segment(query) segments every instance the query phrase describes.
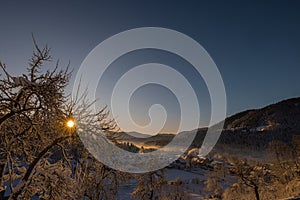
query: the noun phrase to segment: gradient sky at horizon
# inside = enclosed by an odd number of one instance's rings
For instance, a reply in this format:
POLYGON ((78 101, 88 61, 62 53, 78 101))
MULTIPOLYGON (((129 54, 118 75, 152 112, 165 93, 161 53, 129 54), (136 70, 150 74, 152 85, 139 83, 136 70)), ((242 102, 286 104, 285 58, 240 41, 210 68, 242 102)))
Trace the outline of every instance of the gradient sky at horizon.
MULTIPOLYGON (((300 86, 299 82, 300 68, 300 2, 295 0, 277 1, 146 1, 122 1, 118 2, 110 1, 56 1, 6 1, 0 3, 0 60, 8 65, 8 70, 15 74, 24 73, 25 67, 33 49, 31 33, 35 35, 37 41, 42 45, 47 43, 52 49, 53 59, 60 59, 63 66, 70 60, 75 74, 81 63, 89 52, 97 45, 110 36, 129 29, 148 26, 163 27, 179 31, 191 37, 201 44, 211 56, 221 72, 227 93, 228 116, 247 109, 257 108, 289 98, 300 96, 300 86)), ((125 59, 121 59, 115 63, 130 65, 140 62, 138 60, 151 61, 155 60, 175 65, 181 62, 170 55, 159 54, 161 52, 144 52, 143 56, 132 55, 125 59)), ((147 88, 150 93, 137 92, 136 96, 146 96, 153 93, 162 96, 163 103, 167 103, 173 95, 155 86, 147 88)), ((203 119, 205 125, 209 116, 209 109, 204 105, 209 105, 209 101, 204 100, 203 112, 207 117, 203 119)), ((206 94, 203 84, 199 88, 199 96, 206 94)), ((146 115, 143 109, 137 109, 136 116, 146 115)), ((147 104, 158 101, 147 96, 147 101, 143 99, 147 104)), ((193 73, 185 67, 183 73, 193 73)), ((138 101, 134 100, 133 102, 143 108, 138 101)), ((175 112, 171 105, 170 110, 175 112)), ((172 104, 177 105, 175 100, 172 104)), ((178 117, 174 117, 175 122, 178 117)))

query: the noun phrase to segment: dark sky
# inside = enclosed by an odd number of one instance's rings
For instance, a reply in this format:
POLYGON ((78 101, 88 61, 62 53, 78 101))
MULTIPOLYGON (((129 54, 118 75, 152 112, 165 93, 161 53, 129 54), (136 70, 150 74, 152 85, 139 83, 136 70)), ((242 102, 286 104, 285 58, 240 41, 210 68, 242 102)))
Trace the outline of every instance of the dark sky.
MULTIPOLYGON (((251 108, 258 108, 291 97, 300 96, 300 86, 299 82, 300 68, 300 1, 293 0, 275 1, 118 1, 81 1, 5 1, 0 3, 0 60, 6 63, 10 71, 16 74, 22 73, 32 52, 33 47, 30 33, 33 32, 38 42, 42 45, 47 43, 51 47, 54 58, 59 58, 64 65, 70 60, 75 73, 83 60, 90 51, 103 40, 115 34, 129 29, 148 26, 163 27, 179 31, 191 37, 201 44, 211 56, 220 70, 227 91, 228 115, 251 108)), ((170 55, 159 54, 159 52, 144 52, 143 56, 133 55, 122 62, 118 61, 119 65, 126 63, 130 65, 130 61, 143 59, 151 61, 155 60, 175 65, 181 62, 170 55)), ((148 90, 165 98, 174 98, 167 92, 163 92, 163 88, 156 88, 150 85, 148 90)), ((156 103, 157 99, 152 99, 148 96, 149 101, 156 103)), ((208 109, 204 109, 204 113, 208 113, 208 109)), ((138 91, 143 96, 148 95, 138 91)), ((172 101, 175 106, 177 101, 172 101)), ((192 73, 187 70, 185 73, 192 73)), ((138 101, 133 101, 138 105, 138 101)))

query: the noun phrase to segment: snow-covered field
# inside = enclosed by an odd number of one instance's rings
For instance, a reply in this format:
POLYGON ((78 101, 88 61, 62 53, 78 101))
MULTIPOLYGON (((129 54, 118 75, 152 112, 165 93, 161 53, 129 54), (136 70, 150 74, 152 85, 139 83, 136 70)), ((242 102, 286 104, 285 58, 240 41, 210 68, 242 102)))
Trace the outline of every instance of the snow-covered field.
MULTIPOLYGON (((205 186, 204 182, 206 179, 204 175, 206 173, 205 170, 201 169, 195 169, 190 171, 174 169, 165 169, 165 174, 167 181, 171 182, 177 180, 175 179, 179 179, 182 181, 183 187, 188 190, 186 191, 190 197, 191 200, 196 200, 203 199, 202 194, 201 196, 201 191, 203 191, 205 186)), ((132 180, 131 180, 120 186, 118 198, 120 200, 126 200, 131 198, 131 194, 136 186, 136 182, 132 180)))

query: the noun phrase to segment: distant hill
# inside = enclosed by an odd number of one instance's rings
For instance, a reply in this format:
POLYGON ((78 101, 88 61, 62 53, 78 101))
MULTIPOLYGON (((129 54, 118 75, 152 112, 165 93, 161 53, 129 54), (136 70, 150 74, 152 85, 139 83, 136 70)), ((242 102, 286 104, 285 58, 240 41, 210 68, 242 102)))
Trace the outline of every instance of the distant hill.
POLYGON ((132 132, 127 132, 125 133, 129 136, 132 136, 138 138, 146 138, 151 137, 151 135, 143 134, 144 133, 132 132))
MULTIPOLYGON (((238 113, 225 119, 224 126, 221 136, 218 142, 220 144, 241 145, 246 148, 253 148, 257 149, 266 148, 269 142, 273 140, 280 140, 286 142, 290 142, 294 135, 300 135, 300 98, 291 98, 265 107, 260 109, 249 110, 238 113)), ((139 133, 134 133, 138 136, 142 136, 143 137, 136 138, 125 133, 119 133, 120 140, 129 141, 146 145, 159 146, 163 146, 169 143, 173 139, 174 135, 172 134, 160 134, 148 137, 146 135, 139 133), (148 138, 141 138, 146 137, 148 138)), ((208 129, 206 128, 198 128, 196 136, 192 145, 192 147, 200 147, 208 129)), ((186 137, 190 137, 191 131, 185 131, 178 134, 184 139, 186 137)))
POLYGON ((227 118, 225 121, 224 128, 225 130, 232 129, 243 129, 250 130, 254 131, 254 129, 258 131, 271 130, 285 130, 299 132, 300 128, 300 98, 293 98, 291 99, 285 100, 278 103, 267 106, 261 109, 251 110, 246 111, 239 113, 227 118))
POLYGON ((300 98, 292 98, 273 104, 272 104, 260 109, 250 110, 239 113, 225 119, 224 128, 221 136, 219 140, 219 144, 230 144, 241 145, 246 148, 263 149, 267 147, 269 142, 273 140, 280 140, 288 143, 292 141, 294 136, 300 135, 300 98))
POLYGON ((114 134, 114 137, 117 141, 122 142, 131 142, 143 146, 141 145, 152 146, 156 146, 158 147, 163 146, 167 144, 172 140, 175 135, 173 134, 164 133, 160 133, 156 135, 153 136, 145 134, 134 132, 127 133, 125 132, 119 132, 114 134))

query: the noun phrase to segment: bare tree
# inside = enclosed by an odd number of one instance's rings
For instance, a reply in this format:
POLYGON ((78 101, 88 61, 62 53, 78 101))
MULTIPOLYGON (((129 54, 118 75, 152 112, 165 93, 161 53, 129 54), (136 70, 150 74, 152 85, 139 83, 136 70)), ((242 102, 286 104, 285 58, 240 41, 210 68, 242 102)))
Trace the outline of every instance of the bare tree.
POLYGON ((118 189, 122 181, 134 178, 139 182, 132 196, 142 199, 157 199, 159 194, 163 194, 163 187, 167 187, 163 171, 158 171, 134 176, 114 170, 97 161, 86 149, 80 139, 81 135, 77 125, 85 126, 95 134, 99 135, 106 142, 117 143, 115 132, 119 130, 114 120, 109 118, 109 112, 105 107, 96 112, 89 112, 95 102, 88 101, 86 93, 79 94, 73 99, 65 95, 65 89, 71 75, 68 68, 60 69, 58 61, 51 70, 45 70, 43 65, 51 63, 50 49, 46 46, 41 49, 33 38, 34 48, 33 54, 28 64, 27 72, 19 76, 12 76, 4 63, 0 62, 0 199, 29 199, 35 197, 42 199, 80 199, 85 198, 93 200, 117 198, 118 189), (66 126, 67 121, 77 119, 76 126, 72 128, 66 126))
POLYGON ((261 199, 260 190, 262 190, 269 186, 272 187, 272 181, 275 177, 274 176, 271 172, 270 168, 267 164, 257 163, 253 165, 250 164, 246 161, 237 161, 234 163, 234 167, 232 170, 237 176, 238 177, 238 181, 237 185, 235 184, 236 189, 237 188, 241 188, 246 187, 251 188, 255 196, 256 200, 260 200, 261 199))
POLYGON ((205 189, 209 192, 210 192, 212 197, 216 199, 222 199, 222 195, 224 191, 223 185, 224 183, 224 179, 226 175, 226 171, 225 162, 223 161, 219 163, 217 163, 215 164, 213 170, 210 172, 206 173, 207 180, 205 181, 206 187, 205 189))
MULTIPOLYGON (((104 132, 111 134, 116 127, 113 120, 109 120, 106 108, 102 109, 98 112, 92 115, 88 113, 87 109, 91 104, 86 105, 70 99, 65 93, 65 89, 71 76, 67 66, 65 70, 59 70, 59 62, 57 62, 53 69, 45 71, 42 67, 44 64, 51 61, 50 50, 46 45, 43 49, 39 48, 33 37, 35 50, 28 64, 27 73, 17 77, 11 75, 4 63, 0 63, 1 72, 0 77, 0 172, 0 199, 8 198, 12 199, 29 198, 36 196, 46 199, 77 199, 84 195, 86 187, 81 187, 84 182, 96 172, 90 169, 104 170, 102 179, 107 177, 111 180, 115 179, 113 171, 92 159, 83 146, 79 139, 76 128, 66 128, 66 122, 76 114, 81 117, 88 116, 88 122, 93 122, 100 134, 104 132)), ((77 99, 84 99, 84 96, 77 99)))
POLYGON ((9 189, 10 197, 14 199, 18 198, 21 194, 32 193, 36 192, 29 189, 25 191, 29 184, 32 184, 37 176, 35 176, 42 163, 39 161, 43 160, 46 164, 45 156, 51 149, 72 136, 72 134, 65 132, 64 123, 67 117, 63 111, 63 107, 66 102, 66 98, 64 95, 64 89, 68 82, 70 75, 68 71, 68 67, 64 70, 58 70, 58 61, 52 71, 49 70, 42 74, 41 66, 46 62, 51 61, 50 50, 47 46, 41 50, 33 38, 35 49, 33 55, 29 61, 29 65, 27 69, 27 74, 17 77, 11 76, 7 70, 6 65, 0 62, 0 67, 2 71, 0 83, 0 108, 1 112, 0 116, 1 136, 1 185, 3 189, 9 189), (9 188, 5 188, 5 183, 9 183, 9 188))
POLYGON ((135 190, 132 194, 132 197, 135 198, 149 200, 155 200, 161 198, 163 195, 162 190, 164 185, 166 185, 166 182, 163 169, 162 170, 156 171, 138 175, 136 175, 137 177, 138 185, 135 190))

